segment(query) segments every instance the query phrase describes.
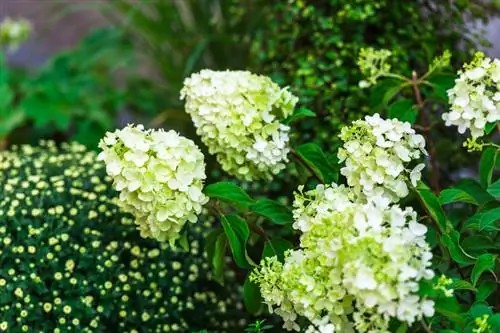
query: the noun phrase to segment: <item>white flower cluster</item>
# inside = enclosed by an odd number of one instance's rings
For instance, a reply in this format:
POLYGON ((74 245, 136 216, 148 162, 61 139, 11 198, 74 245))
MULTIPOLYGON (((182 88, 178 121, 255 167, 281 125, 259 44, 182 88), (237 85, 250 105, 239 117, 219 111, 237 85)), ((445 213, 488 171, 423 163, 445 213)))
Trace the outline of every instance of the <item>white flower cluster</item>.
POLYGON ((416 221, 416 213, 410 208, 403 209, 396 205, 391 205, 385 197, 378 197, 368 202, 362 201, 347 188, 335 185, 328 187, 321 185, 314 190, 306 193, 296 193, 294 205, 294 228, 301 230, 300 249, 287 252, 283 264, 275 257, 264 259, 260 268, 252 273, 251 279, 259 284, 263 298, 271 310, 283 318, 287 330, 300 330, 297 320, 300 316, 307 318, 312 323, 306 332, 343 332, 387 332, 390 319, 395 318, 410 325, 420 318, 434 315, 434 302, 417 296, 420 279, 430 279, 435 275, 430 268, 432 255, 431 250, 425 239, 426 227, 416 221))
POLYGON ((266 179, 270 180, 272 176, 284 168, 289 150, 287 146, 289 127, 279 122, 292 114, 298 98, 291 94, 286 88, 282 89, 267 77, 253 74, 247 71, 221 71, 203 70, 186 79, 181 94, 181 99, 186 99, 186 111, 191 117, 203 142, 208 146, 210 154, 215 154, 223 169, 230 174, 243 180, 266 179))
POLYGON ((345 167, 341 168, 341 174, 345 176, 349 185, 357 195, 363 194, 368 198, 379 195, 383 195, 395 202, 408 195, 407 181, 411 182, 414 186, 421 177, 421 171, 425 164, 419 164, 410 170, 409 166, 411 162, 421 157, 422 153, 426 155, 424 138, 413 130, 410 124, 396 119, 383 120, 379 115, 367 116, 364 120, 357 120, 349 127, 344 127, 341 132, 340 137, 344 143, 338 152, 339 162, 345 162, 345 167))
POLYGON ((167 240, 172 241, 176 239, 186 221, 197 222, 197 216, 208 199, 202 192, 204 179, 206 178, 204 156, 194 142, 179 135, 175 131, 151 130, 145 131, 142 125, 134 126, 129 125, 123 129, 112 133, 108 132, 98 145, 103 150, 98 157, 106 162, 106 171, 114 180, 114 187, 121 192, 119 203, 124 210, 131 213, 135 218, 143 237, 151 237, 161 241, 167 240))
POLYGON ((468 128, 473 138, 477 138, 484 135, 485 125, 489 122, 493 122, 500 121, 500 60, 487 58, 482 52, 478 52, 471 63, 464 66, 464 69, 459 72, 459 76, 455 81, 455 86, 447 91, 451 105, 450 112, 442 114, 442 117, 447 127, 453 125, 458 126, 458 132, 463 134, 468 128))
POLYGON ((10 18, 5 18, 0 24, 0 47, 4 46, 11 50, 15 50, 30 36, 32 29, 31 23, 27 19, 22 19, 14 20, 10 18))

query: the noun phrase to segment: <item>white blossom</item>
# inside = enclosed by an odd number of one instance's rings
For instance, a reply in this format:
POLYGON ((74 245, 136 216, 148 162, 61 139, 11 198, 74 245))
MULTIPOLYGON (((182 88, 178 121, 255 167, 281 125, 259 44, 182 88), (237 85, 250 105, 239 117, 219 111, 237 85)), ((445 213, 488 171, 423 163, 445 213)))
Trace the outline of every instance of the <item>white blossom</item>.
POLYGON ((340 162, 345 162, 345 167, 341 168, 341 174, 345 176, 349 185, 357 195, 364 194, 367 198, 382 195, 395 202, 402 198, 407 196, 409 192, 407 182, 411 182, 414 186, 421 177, 421 171, 425 164, 419 164, 411 168, 412 162, 420 158, 422 154, 426 154, 424 138, 413 130, 410 124, 396 119, 383 120, 379 115, 367 116, 364 120, 355 121, 351 126, 342 129, 340 136, 344 143, 339 150, 338 155, 340 162))
POLYGON ((129 125, 123 129, 107 133, 105 137, 100 141, 99 146, 103 151, 99 154, 100 159, 105 161, 107 173, 114 179, 114 186, 120 192, 119 203, 124 210, 131 213, 135 218, 143 237, 151 237, 161 241, 167 240, 172 241, 177 238, 186 221, 197 222, 197 216, 208 199, 202 192, 204 179, 206 178, 204 156, 194 142, 172 131, 154 130, 144 130, 143 125, 133 126, 129 125))
POLYGON ((253 74, 246 71, 221 71, 203 70, 186 79, 181 94, 181 98, 186 100, 186 111, 191 116, 198 133, 211 154, 215 155, 225 171, 234 176, 245 180, 270 179, 286 166, 288 150, 288 138, 289 127, 279 122, 292 114, 298 99, 289 92, 286 88, 282 89, 267 77, 253 74))
POLYGON ((483 53, 478 52, 471 63, 464 66, 463 70, 459 71, 454 87, 448 90, 448 94, 451 106, 449 112, 443 114, 442 117, 445 122, 446 126, 457 126, 459 133, 463 134, 466 130, 470 130, 471 136, 477 138, 484 135, 485 127, 487 123, 492 123, 500 120, 500 60, 487 58, 483 53))

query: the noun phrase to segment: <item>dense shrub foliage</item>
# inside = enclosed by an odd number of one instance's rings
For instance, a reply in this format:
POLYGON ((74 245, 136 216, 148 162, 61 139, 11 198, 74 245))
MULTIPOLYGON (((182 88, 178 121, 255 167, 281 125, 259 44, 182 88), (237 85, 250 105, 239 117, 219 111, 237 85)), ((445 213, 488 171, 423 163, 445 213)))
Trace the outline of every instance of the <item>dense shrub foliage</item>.
POLYGON ((186 247, 173 250, 167 244, 141 238, 131 217, 119 210, 115 203, 117 196, 105 174, 105 165, 98 162, 96 154, 77 144, 64 145, 59 149, 53 143, 46 142, 39 147, 21 146, 0 153, 0 312, 0 331, 15 332, 186 332, 207 327, 215 331, 234 330, 238 321, 243 318, 231 274, 227 274, 229 292, 220 294, 223 288, 211 280, 203 247, 207 226, 201 222, 188 228, 186 247), (228 319, 230 314, 234 314, 235 321, 228 319))
POLYGON ((362 47, 384 48, 392 51, 394 58, 394 68, 395 72, 423 71, 434 56, 446 50, 452 50, 456 65, 467 58, 468 50, 485 40, 478 34, 472 33, 464 19, 486 19, 495 12, 494 3, 475 1, 408 1, 386 0, 379 1, 365 0, 348 1, 328 0, 293 0, 289 1, 275 1, 268 7, 266 25, 253 47, 253 51, 261 65, 261 71, 271 76, 281 84, 290 86, 292 90, 300 99, 300 104, 318 113, 319 121, 304 127, 300 139, 304 140, 311 136, 318 138, 326 150, 333 150, 331 131, 337 131, 343 123, 357 119, 373 111, 374 101, 367 92, 359 89, 358 83, 362 78, 356 64, 358 53, 362 47))

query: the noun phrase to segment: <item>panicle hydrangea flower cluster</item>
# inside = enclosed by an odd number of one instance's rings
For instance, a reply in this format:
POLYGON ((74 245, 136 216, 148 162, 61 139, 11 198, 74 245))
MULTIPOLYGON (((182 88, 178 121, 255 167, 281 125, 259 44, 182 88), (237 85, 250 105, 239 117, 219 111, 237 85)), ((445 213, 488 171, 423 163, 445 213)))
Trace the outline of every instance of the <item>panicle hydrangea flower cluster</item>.
POLYGON ((113 178, 115 187, 120 193, 120 206, 135 217, 142 236, 155 238, 160 241, 168 240, 173 241, 177 238, 186 221, 197 222, 197 215, 201 213, 203 205, 208 202, 208 198, 202 193, 205 176, 204 156, 194 142, 172 131, 154 130, 144 130, 143 125, 133 126, 129 125, 123 129, 112 133, 108 132, 98 145, 102 150, 98 158, 105 160, 107 173, 113 178))
POLYGON ((421 170, 425 167, 422 163, 410 168, 413 161, 426 154, 424 138, 413 130, 410 124, 396 119, 383 119, 376 113, 375 115, 365 117, 365 120, 356 120, 352 125, 341 130, 340 138, 344 142, 338 153, 339 162, 345 162, 345 167, 341 168, 341 174, 345 176, 348 184, 357 195, 363 194, 368 198, 375 196, 384 195, 396 203, 401 198, 406 197, 409 193, 407 182, 409 181, 415 186, 421 176, 421 170))
POLYGON ((251 279, 259 284, 263 298, 271 310, 282 317, 286 330, 299 330, 298 317, 306 317, 312 325, 305 332, 387 332, 390 319, 395 318, 410 325, 424 316, 432 316, 434 312, 434 302, 417 296, 420 279, 431 279, 434 274, 430 268, 432 255, 431 250, 425 239, 426 227, 416 221, 416 213, 410 208, 403 209, 381 196, 370 201, 361 200, 347 188, 335 185, 327 186, 320 185, 313 191, 296 193, 294 205, 294 228, 301 231, 300 248, 286 253, 284 263, 279 262, 277 257, 265 258, 260 268, 252 273, 251 279))
POLYGON ((385 49, 363 48, 360 51, 357 62, 357 64, 361 72, 367 79, 359 82, 360 88, 366 88, 377 83, 377 80, 381 77, 389 73, 391 69, 391 65, 386 62, 388 58, 392 55, 391 51, 385 49))
POLYGON ((10 18, 5 18, 0 24, 0 47, 5 47, 11 50, 16 50, 24 41, 28 39, 31 33, 32 29, 31 23, 27 19, 22 19, 14 20, 10 18))
POLYGON ((285 88, 281 88, 267 77, 253 74, 247 71, 221 71, 203 70, 186 79, 181 94, 181 99, 186 99, 186 111, 191 117, 199 135, 211 154, 216 155, 218 161, 226 172, 240 179, 246 180, 265 179, 269 180, 285 167, 289 150, 287 145, 289 140, 289 127, 279 122, 292 114, 298 99, 285 88))
POLYGON ((204 253, 204 240, 209 230, 209 221, 188 226, 189 250, 173 249, 167 244, 139 237, 135 229, 133 219, 116 205, 117 195, 111 184, 111 177, 106 176, 105 165, 97 160, 97 154, 78 144, 64 145, 59 149, 52 142, 44 142, 40 147, 22 146, 0 153, 0 262, 0 332, 16 333, 21 332, 112 332, 135 333, 185 332, 204 328, 234 331, 242 330, 246 323, 231 319, 230 313, 236 317, 247 318, 232 274, 225 276, 228 283, 225 290, 211 280, 211 272, 204 253))
POLYGON ((472 138, 477 138, 484 135, 486 123, 500 121, 500 60, 487 58, 482 52, 478 52, 471 63, 465 64, 463 70, 459 71, 459 76, 455 81, 455 86, 448 91, 449 100, 451 105, 450 112, 445 113, 441 116, 445 122, 446 126, 457 126, 459 133, 463 134, 466 130, 470 130, 472 138))

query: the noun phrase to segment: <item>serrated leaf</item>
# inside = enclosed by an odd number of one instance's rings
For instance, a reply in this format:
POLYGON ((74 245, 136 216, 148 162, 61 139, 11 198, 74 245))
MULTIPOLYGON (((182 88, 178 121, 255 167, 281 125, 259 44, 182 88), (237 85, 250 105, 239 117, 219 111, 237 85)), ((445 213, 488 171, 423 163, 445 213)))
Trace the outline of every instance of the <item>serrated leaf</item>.
POLYGON ((208 197, 239 205, 243 207, 247 207, 252 205, 255 203, 245 191, 235 184, 230 182, 223 181, 206 186, 203 191, 208 197))
POLYGON ((487 271, 492 271, 495 269, 496 263, 496 255, 495 255, 487 253, 482 255, 477 259, 477 260, 471 273, 471 280, 474 286, 478 283, 477 282, 483 273, 487 271))
POLYGON ((288 125, 300 119, 316 117, 316 113, 306 108, 299 108, 290 116, 283 120, 283 124, 288 125))
POLYGON ((488 188, 491 183, 494 168, 496 163, 497 153, 497 148, 493 147, 489 147, 484 150, 480 160, 479 166, 480 180, 481 185, 485 188, 488 188))
POLYGON ((284 253, 288 250, 293 248, 293 244, 289 241, 285 239, 281 238, 273 238, 273 239, 266 241, 264 247, 262 254, 262 259, 266 257, 270 257, 277 256, 279 261, 283 262, 284 260, 284 253))
POLYGON ((250 265, 247 259, 246 246, 250 233, 247 223, 239 217, 233 214, 225 216, 221 216, 221 222, 225 233, 227 237, 234 260, 237 265, 242 268, 249 268, 250 265))
POLYGON ((477 301, 485 301, 498 287, 498 283, 494 281, 482 281, 484 282, 480 283, 477 289, 476 298, 477 301))
POLYGON ((295 150, 302 158, 320 177, 322 182, 327 184, 338 181, 338 167, 331 165, 321 148, 316 144, 312 143, 308 143, 300 146, 295 150))
POLYGON ((293 215, 292 211, 285 206, 280 203, 269 199, 265 198, 263 199, 259 199, 257 203, 251 206, 251 210, 256 213, 267 218, 273 222, 273 223, 281 225, 288 224, 293 222, 293 215))
POLYGON ((496 181, 495 182, 488 186, 487 192, 492 195, 492 196, 496 198, 500 198, 500 179, 496 181))
POLYGON ((262 299, 259 287, 254 283, 250 281, 248 275, 243 286, 243 295, 244 301, 247 311, 251 314, 255 314, 259 312, 262 306, 262 299))
POLYGON ((414 106, 413 102, 408 99, 403 99, 394 103, 389 107, 388 114, 388 118, 395 118, 403 122, 409 122, 410 124, 414 124, 416 120, 418 111, 414 106))
POLYGON ((500 221, 500 207, 482 211, 477 213, 471 217, 464 223, 463 230, 468 230, 489 231, 495 231, 500 230, 498 223, 496 223, 500 221))

